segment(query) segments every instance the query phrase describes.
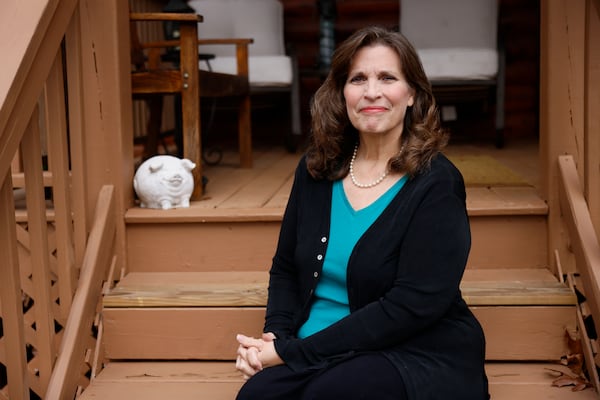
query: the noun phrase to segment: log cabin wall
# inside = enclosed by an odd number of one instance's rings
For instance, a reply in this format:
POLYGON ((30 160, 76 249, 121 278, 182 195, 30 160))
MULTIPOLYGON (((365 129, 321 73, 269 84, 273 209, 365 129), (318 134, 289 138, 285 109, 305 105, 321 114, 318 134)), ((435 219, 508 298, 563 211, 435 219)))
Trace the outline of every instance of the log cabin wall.
MULTIPOLYGON (((499 32, 504 38, 506 46, 505 136, 508 142, 512 138, 537 137, 538 133, 539 54, 539 1, 500 0, 499 21, 499 32)), ((317 0, 281 0, 285 10, 285 28, 286 42, 295 52, 298 58, 301 80, 303 123, 304 133, 308 131, 309 125, 308 106, 310 98, 320 83, 317 65, 319 37, 319 18, 317 0)), ((337 17, 335 23, 335 38, 337 43, 348 36, 355 30, 368 24, 377 24, 392 28, 398 28, 400 0, 337 0, 337 17)), ((486 128, 485 136, 493 137, 493 119, 487 116, 487 120, 479 121, 474 129, 486 128)))
MULTIPOLYGON (((510 139, 538 137, 539 105, 539 1, 500 0, 499 33, 504 38, 506 50, 505 138, 510 146, 510 139)), ((321 82, 318 66, 319 44, 319 16, 317 0, 280 0, 284 6, 285 30, 285 41, 289 49, 296 55, 300 72, 302 125, 304 136, 308 134, 310 128, 309 107, 310 98, 321 82)), ((377 24, 392 28, 398 28, 400 0, 338 0, 335 24, 335 38, 338 43, 360 27, 371 24, 377 24)), ((253 112, 253 136, 257 141, 266 140, 270 142, 281 136, 280 130, 288 124, 273 117, 282 113, 265 112, 253 112)), ((480 138, 485 139, 494 137, 493 115, 471 115, 469 119, 475 117, 475 121, 452 129, 469 139, 480 138)), ((167 4, 168 0, 130 0, 132 9, 137 11, 148 10, 158 11, 167 4)), ((134 107, 135 136, 141 136, 145 130, 145 105, 137 103, 134 107)), ((217 114, 219 118, 219 137, 235 135, 235 125, 227 122, 236 120, 217 114)), ((171 106, 165 106, 163 131, 173 128, 171 106)), ((142 37, 150 36, 158 29, 155 25, 140 33, 142 37)))

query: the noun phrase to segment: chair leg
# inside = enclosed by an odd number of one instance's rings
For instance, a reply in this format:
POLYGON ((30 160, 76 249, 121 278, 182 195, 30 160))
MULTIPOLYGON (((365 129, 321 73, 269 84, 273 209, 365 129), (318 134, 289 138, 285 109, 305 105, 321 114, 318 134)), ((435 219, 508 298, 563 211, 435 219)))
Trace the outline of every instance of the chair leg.
POLYGON ((243 168, 251 168, 253 164, 252 149, 251 122, 251 107, 250 96, 246 95, 241 101, 238 114, 238 127, 240 162, 240 166, 243 168))
POLYGON ((143 157, 144 160, 150 158, 158 153, 158 144, 162 122, 163 96, 152 96, 152 98, 148 99, 146 103, 148 107, 149 116, 146 133, 146 140, 143 157))
POLYGON ((296 57, 292 56, 293 64, 293 77, 290 96, 291 116, 291 131, 286 140, 286 149, 291 152, 296 152, 296 143, 301 136, 302 135, 300 106, 300 91, 299 76, 296 57))
POLYGON ((504 108, 505 94, 505 62, 506 64, 504 45, 502 40, 499 45, 499 68, 496 81, 496 111, 495 116, 496 140, 495 144, 497 148, 503 148, 505 143, 504 139, 505 112, 504 108))

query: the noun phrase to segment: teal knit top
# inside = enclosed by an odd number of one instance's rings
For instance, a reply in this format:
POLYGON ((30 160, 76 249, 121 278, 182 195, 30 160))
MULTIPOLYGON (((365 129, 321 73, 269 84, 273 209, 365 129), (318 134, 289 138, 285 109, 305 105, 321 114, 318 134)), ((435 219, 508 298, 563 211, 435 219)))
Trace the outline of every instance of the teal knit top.
POLYGON ((308 319, 300 328, 297 335, 300 338, 304 338, 325 328, 349 314, 349 305, 346 281, 346 272, 349 259, 356 244, 360 238, 379 216, 401 189, 408 178, 404 176, 381 196, 368 206, 359 210, 354 210, 345 194, 341 180, 334 182, 332 194, 332 205, 329 242, 325 256, 321 278, 316 287, 313 302, 308 319))

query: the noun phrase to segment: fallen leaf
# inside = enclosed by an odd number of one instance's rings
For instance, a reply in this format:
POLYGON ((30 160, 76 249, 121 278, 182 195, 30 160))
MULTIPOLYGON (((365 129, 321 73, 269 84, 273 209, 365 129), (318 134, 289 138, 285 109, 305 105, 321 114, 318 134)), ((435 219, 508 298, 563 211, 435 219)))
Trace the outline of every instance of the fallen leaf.
POLYGON ((561 357, 561 364, 569 367, 572 372, 579 375, 583 372, 584 359, 582 354, 570 354, 565 356, 561 357))
POLYGON ((581 391, 587 388, 592 386, 587 380, 579 376, 573 376, 564 372, 550 368, 546 368, 549 374, 556 378, 552 383, 552 386, 560 387, 569 386, 573 386, 572 391, 581 391))
POLYGON ((565 338, 567 346, 569 350, 569 354, 562 357, 560 361, 562 365, 569 367, 572 372, 577 375, 582 375, 584 370, 584 361, 582 343, 577 332, 571 330, 565 329, 565 338))

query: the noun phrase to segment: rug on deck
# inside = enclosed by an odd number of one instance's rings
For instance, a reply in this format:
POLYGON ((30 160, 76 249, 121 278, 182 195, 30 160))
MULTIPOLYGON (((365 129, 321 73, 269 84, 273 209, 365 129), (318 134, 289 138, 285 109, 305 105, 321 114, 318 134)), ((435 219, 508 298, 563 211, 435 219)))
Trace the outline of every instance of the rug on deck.
POLYGON ((501 163, 492 157, 485 155, 448 155, 448 157, 462 173, 466 186, 531 186, 528 182, 517 173, 505 165, 501 163))

